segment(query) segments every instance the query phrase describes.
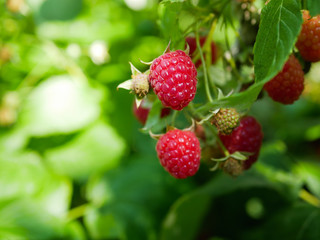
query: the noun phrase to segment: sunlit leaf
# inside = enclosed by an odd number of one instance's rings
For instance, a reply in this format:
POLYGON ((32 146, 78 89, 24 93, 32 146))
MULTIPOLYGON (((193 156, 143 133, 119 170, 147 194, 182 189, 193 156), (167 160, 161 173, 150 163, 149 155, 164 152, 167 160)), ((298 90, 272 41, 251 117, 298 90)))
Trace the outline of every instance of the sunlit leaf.
POLYGON ((73 140, 62 146, 50 150, 45 153, 45 157, 49 164, 57 173, 77 179, 84 179, 96 172, 102 172, 115 167, 118 165, 120 158, 124 150, 124 141, 116 133, 113 128, 102 122, 98 122, 79 135, 73 140))

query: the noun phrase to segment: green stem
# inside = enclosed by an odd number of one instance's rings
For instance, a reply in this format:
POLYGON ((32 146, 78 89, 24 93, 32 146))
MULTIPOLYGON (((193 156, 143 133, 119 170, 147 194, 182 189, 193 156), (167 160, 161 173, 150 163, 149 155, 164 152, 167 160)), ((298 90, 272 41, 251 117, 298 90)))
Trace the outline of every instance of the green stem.
MULTIPOLYGON (((217 19, 214 19, 214 20, 211 25, 210 32, 209 30, 208 36, 205 43, 204 43, 203 47, 208 54, 209 52, 210 53, 209 55, 207 54, 207 58, 205 59, 211 64, 208 64, 209 67, 212 63, 212 56, 211 47, 212 37, 216 28, 217 23, 217 19)), ((216 97, 217 99, 218 95, 218 90, 215 84, 211 78, 209 73, 208 75, 209 79, 211 81, 209 81, 216 97)))
MULTIPOLYGON (((229 156, 230 154, 224 145, 219 137, 216 129, 207 121, 203 123, 212 131, 212 132, 215 136, 217 140, 217 141, 220 146, 222 150, 225 155, 225 156, 229 156)), ((202 119, 204 118, 202 114, 198 113, 194 108, 192 103, 191 102, 188 106, 188 109, 191 115, 196 119, 202 119)))
POLYGON ((183 34, 184 38, 191 32, 193 32, 199 22, 201 22, 200 26, 201 25, 202 25, 206 23, 212 19, 215 15, 211 13, 206 17, 204 18, 197 18, 199 19, 195 22, 191 24, 184 30, 183 34))
POLYGON ((308 9, 307 2, 307 0, 302 0, 302 9, 308 9))
POLYGON ((230 154, 224 145, 219 137, 217 132, 216 130, 210 123, 206 122, 205 123, 205 124, 211 131, 216 137, 218 143, 222 149, 222 150, 225 155, 225 156, 229 156, 230 154))
POLYGON ((200 43, 199 36, 199 26, 197 26, 196 35, 196 42, 198 50, 199 50, 200 56, 202 63, 204 71, 205 89, 207 97, 209 102, 212 102, 213 100, 210 91, 209 86, 208 75, 206 66, 206 62, 205 62, 202 50, 200 43))
POLYGON ((320 208, 320 200, 316 197, 304 189, 302 189, 301 191, 300 189, 299 197, 308 203, 318 208, 320 208))
POLYGON ((75 208, 71 209, 68 213, 67 217, 68 221, 71 221, 78 218, 82 217, 87 209, 88 205, 89 204, 84 204, 82 205, 81 205, 75 208))
MULTIPOLYGON (((232 54, 230 43, 227 35, 227 30, 225 33, 225 41, 228 51, 230 54, 230 59, 226 59, 231 66, 234 73, 238 79, 242 82, 243 80, 241 75, 240 75, 236 66, 236 64, 233 58, 234 58, 232 54)), ((237 37, 240 39, 242 38, 237 37)))

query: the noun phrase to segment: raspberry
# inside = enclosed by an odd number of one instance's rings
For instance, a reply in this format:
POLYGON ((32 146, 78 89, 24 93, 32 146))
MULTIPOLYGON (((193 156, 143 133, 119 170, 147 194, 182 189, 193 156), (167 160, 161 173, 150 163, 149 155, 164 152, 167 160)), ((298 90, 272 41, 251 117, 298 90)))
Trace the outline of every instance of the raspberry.
POLYGON ((297 41, 296 46, 298 49, 301 55, 306 61, 315 62, 319 61, 320 59, 320 15, 311 18, 308 11, 304 10, 306 11, 303 11, 303 18, 304 22, 303 22, 301 31, 297 41))
POLYGON ((189 56, 184 52, 180 50, 176 50, 178 51, 169 52, 160 56, 154 60, 151 66, 150 71, 149 79, 151 86, 158 97, 164 106, 169 107, 175 110, 180 110, 187 106, 194 98, 196 92, 197 78, 196 79, 197 73, 196 69, 189 56))
POLYGON ((225 109, 227 108, 221 108, 217 114, 213 117, 212 122, 218 129, 218 130, 221 134, 228 135, 232 133, 233 129, 237 127, 238 125, 240 116, 238 112, 233 108, 225 109))
MULTIPOLYGON (((188 43, 190 50, 189 55, 192 59, 194 57, 194 53, 197 48, 196 42, 196 38, 192 37, 187 37, 186 39, 186 43, 188 43)), ((212 40, 211 45, 211 63, 215 63, 217 59, 217 48, 214 42, 212 40)), ((204 44, 206 40, 206 37, 200 37, 199 42, 200 40, 200 46, 202 47, 204 44)), ((195 65, 197 69, 201 64, 201 59, 198 59, 195 65)))
POLYGON ((184 131, 176 129, 169 131, 160 138, 156 146, 156 150, 162 166, 174 177, 180 179, 186 178, 194 175, 198 171, 200 163, 201 150, 199 141, 193 132, 189 131, 184 131))
MULTIPOLYGON (((142 100, 141 104, 138 109, 134 100, 133 105, 133 111, 134 115, 137 119, 142 125, 145 125, 146 121, 147 121, 148 115, 150 111, 151 106, 147 101, 143 100, 142 100)), ((160 116, 160 118, 163 118, 169 115, 171 111, 170 108, 162 108, 160 116)))
POLYGON ((256 120, 256 119, 250 116, 247 116, 240 121, 240 125, 233 131, 231 135, 226 135, 218 134, 223 143, 230 153, 233 153, 237 151, 240 151, 253 153, 253 155, 249 156, 248 159, 243 162, 243 169, 249 169, 253 163, 257 161, 260 149, 262 143, 263 135, 260 124, 256 120))
POLYGON ((220 166, 223 170, 226 173, 234 177, 236 177, 240 175, 243 171, 243 162, 241 161, 239 161, 233 158, 229 158, 224 162, 221 163, 220 166))
POLYGON ((277 75, 271 80, 264 85, 264 89, 268 92, 269 96, 275 101, 280 102, 284 104, 291 104, 298 99, 302 92, 304 88, 304 73, 300 64, 298 60, 292 54, 288 60, 285 64, 281 72, 277 75))

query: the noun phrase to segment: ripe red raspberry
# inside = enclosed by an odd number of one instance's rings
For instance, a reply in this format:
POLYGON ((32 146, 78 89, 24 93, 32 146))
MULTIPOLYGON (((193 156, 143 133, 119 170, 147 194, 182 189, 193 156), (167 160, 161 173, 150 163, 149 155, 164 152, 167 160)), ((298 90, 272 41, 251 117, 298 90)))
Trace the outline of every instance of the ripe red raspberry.
POLYGON ((164 106, 169 107, 175 110, 180 110, 187 106, 193 99, 195 95, 196 91, 197 77, 196 79, 197 73, 196 69, 189 56, 184 52, 180 50, 176 50, 178 51, 169 52, 162 55, 154 60, 151 66, 150 71, 149 79, 151 86, 158 97, 164 106))
POLYGON ((264 85, 264 89, 268 92, 269 96, 275 101, 280 102, 284 104, 291 104, 298 99, 302 92, 304 88, 304 73, 300 64, 298 60, 292 54, 288 60, 285 64, 281 72, 277 75, 271 80, 264 85))
POLYGON ((296 46, 298 49, 301 55, 306 61, 315 62, 319 61, 320 59, 320 15, 311 18, 310 14, 309 16, 309 11, 303 11, 303 18, 304 22, 303 22, 301 31, 297 41, 296 46))
MULTIPOLYGON (((188 43, 190 50, 189 55, 192 59, 194 57, 194 53, 197 48, 196 42, 196 38, 192 37, 187 37, 186 39, 186 43, 188 43)), ((217 48, 214 42, 212 40, 211 45, 211 63, 215 63, 217 59, 217 48)), ((199 42, 200 40, 200 46, 202 47, 204 44, 206 40, 206 39, 205 35, 204 37, 200 37, 199 42)), ((198 59, 195 65, 197 69, 201 64, 201 59, 198 59)))
MULTIPOLYGON (((134 100, 133 105, 133 111, 134 115, 137 119, 142 125, 145 125, 146 122, 151 108, 151 105, 147 102, 144 100, 142 100, 141 104, 138 109, 134 100)), ((170 114, 171 110, 170 108, 162 108, 161 112, 160 117, 161 118, 168 116, 170 114)))
POLYGON ((250 152, 254 154, 250 156, 249 155, 248 159, 243 162, 243 169, 249 169, 253 163, 257 161, 260 149, 262 143, 263 135, 260 124, 256 120, 256 119, 250 116, 247 116, 240 121, 240 125, 235 129, 233 131, 231 135, 226 135, 218 134, 223 143, 230 153, 233 153, 237 151, 250 152))
POLYGON ((200 158, 201 152, 200 145, 199 141, 193 132, 189 131, 184 131, 176 129, 169 131, 160 138, 156 146, 156 150, 162 166, 174 177, 180 179, 186 178, 194 175, 198 171, 200 163, 200 158))

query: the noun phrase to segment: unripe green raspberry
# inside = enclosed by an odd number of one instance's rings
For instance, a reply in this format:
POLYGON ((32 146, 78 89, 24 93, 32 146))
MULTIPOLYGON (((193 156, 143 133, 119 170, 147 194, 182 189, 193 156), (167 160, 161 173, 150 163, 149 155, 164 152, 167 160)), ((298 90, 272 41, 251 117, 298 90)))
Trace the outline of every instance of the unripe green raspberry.
POLYGON ((221 108, 218 113, 215 114, 212 120, 212 124, 214 124, 217 128, 220 134, 228 135, 232 133, 233 129, 237 127, 239 123, 240 114, 233 108, 221 108))
POLYGON ((243 162, 230 157, 230 158, 220 164, 220 168, 222 168, 224 172, 234 177, 236 177, 240 175, 243 171, 243 162))

